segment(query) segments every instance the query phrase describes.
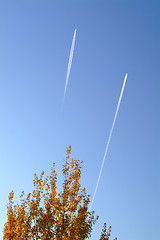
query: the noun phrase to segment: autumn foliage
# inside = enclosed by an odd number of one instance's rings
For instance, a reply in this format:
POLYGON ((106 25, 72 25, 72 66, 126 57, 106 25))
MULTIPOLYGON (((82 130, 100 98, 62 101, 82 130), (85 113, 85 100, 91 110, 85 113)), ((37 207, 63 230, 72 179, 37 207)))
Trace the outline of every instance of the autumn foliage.
MULTIPOLYGON (((46 240, 58 240, 62 239, 67 240, 79 239, 81 240, 90 238, 93 226, 99 217, 95 217, 94 211, 90 212, 88 208, 90 201, 90 196, 86 192, 85 188, 82 189, 80 184, 81 170, 81 165, 82 161, 76 160, 70 158, 71 150, 71 145, 67 149, 66 159, 62 167, 63 181, 62 191, 57 194, 57 174, 55 170, 55 164, 52 165, 50 176, 44 177, 44 172, 42 172, 39 178, 35 173, 33 182, 34 186, 33 192, 26 195, 23 190, 20 199, 20 203, 14 204, 14 194, 13 190, 8 196, 9 202, 7 205, 7 220, 4 226, 3 237, 4 240, 31 240, 35 239, 37 240, 41 239, 46 240)), ((99 240, 109 239, 111 228, 110 226, 108 231, 105 223, 99 240)))

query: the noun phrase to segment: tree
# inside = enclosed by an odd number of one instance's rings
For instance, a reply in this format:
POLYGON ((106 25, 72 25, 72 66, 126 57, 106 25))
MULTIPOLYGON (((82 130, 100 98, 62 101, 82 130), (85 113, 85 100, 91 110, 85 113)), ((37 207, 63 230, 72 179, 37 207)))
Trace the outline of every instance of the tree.
MULTIPOLYGON (((56 185, 57 181, 57 174, 55 170, 55 165, 54 163, 49 176, 44 177, 44 172, 42 172, 39 178, 35 173, 33 182, 34 186, 34 190, 26 196, 23 190, 20 198, 20 202, 15 205, 13 200, 14 196, 13 190, 9 195, 9 202, 7 205, 7 220, 4 225, 3 238, 5 240, 37 240, 41 239, 46 240, 62 240, 60 239, 68 240, 79 239, 81 240, 90 238, 93 226, 99 218, 95 216, 94 211, 89 212, 88 207, 90 200, 90 196, 86 192, 85 188, 82 189, 80 183, 82 161, 76 160, 70 158, 72 145, 67 148, 66 160, 63 165, 62 170, 63 178, 62 191, 58 194, 56 185)), ((100 240, 109 239, 111 228, 107 231, 105 223, 100 239, 100 240)))

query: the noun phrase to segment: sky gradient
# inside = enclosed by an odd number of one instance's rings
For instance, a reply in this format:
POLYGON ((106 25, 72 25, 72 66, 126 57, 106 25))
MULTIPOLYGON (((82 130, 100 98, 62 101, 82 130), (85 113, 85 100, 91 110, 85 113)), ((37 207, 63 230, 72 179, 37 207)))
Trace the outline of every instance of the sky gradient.
POLYGON ((6 210, 5 206, 8 201, 8 193, 13 189, 15 193, 15 202, 23 189, 26 193, 31 192, 33 187, 32 180, 35 172, 39 174, 43 169, 48 175, 53 162, 55 162, 58 175, 58 188, 60 189, 62 178, 60 173, 67 146, 72 145, 72 157, 83 160, 81 185, 87 189, 87 193, 93 196, 118 100, 125 74, 128 72, 128 76, 122 100, 96 196, 92 208, 100 217, 94 228, 91 239, 98 240, 104 222, 112 226, 111 240, 116 237, 120 240, 143 240, 158 239, 160 235, 158 228, 160 221, 160 209, 159 205, 160 197, 160 156, 158 150, 160 139, 159 83, 160 75, 160 4, 156 1, 100 1, 79 0, 75 1, 33 0, 1 0, 0 5, 0 239, 2 239, 2 231, 6 218, 6 210), (62 105, 70 49, 75 28, 77 29, 76 39, 73 59, 63 110, 62 105))

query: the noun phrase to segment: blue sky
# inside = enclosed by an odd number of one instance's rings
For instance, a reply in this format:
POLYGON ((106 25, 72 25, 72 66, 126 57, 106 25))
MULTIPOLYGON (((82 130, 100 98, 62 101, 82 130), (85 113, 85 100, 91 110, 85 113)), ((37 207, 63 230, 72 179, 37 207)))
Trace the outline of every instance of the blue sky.
POLYGON ((71 144, 73 158, 84 160, 81 182, 89 194, 93 195, 117 104, 125 73, 129 73, 125 89, 97 193, 92 208, 101 217, 94 228, 91 239, 97 240, 104 222, 112 226, 112 233, 111 240, 115 237, 125 240, 158 239, 159 235, 158 226, 160 222, 160 210, 159 206, 160 194, 159 188, 160 184, 160 170, 158 144, 160 134, 159 123, 159 85, 160 73, 159 69, 160 59, 160 7, 158 1, 88 1, 20 0, 1 0, 0 5, 0 163, 0 239, 2 239, 2 231, 6 216, 5 206, 8 200, 8 193, 13 189, 15 193, 15 202, 23 189, 27 193, 32 191, 32 181, 34 173, 40 173, 43 169, 47 175, 52 164, 55 161, 59 179, 58 188, 61 184, 61 168, 65 155, 66 148, 71 144), (72 39, 75 27, 77 32, 74 56, 63 111, 62 104, 68 61, 72 39))

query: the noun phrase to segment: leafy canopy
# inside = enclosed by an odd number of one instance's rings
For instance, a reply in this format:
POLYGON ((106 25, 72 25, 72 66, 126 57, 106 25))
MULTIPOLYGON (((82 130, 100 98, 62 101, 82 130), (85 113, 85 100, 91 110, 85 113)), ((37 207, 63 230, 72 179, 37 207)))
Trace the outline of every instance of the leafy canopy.
MULTIPOLYGON (((9 201, 7 205, 7 220, 4 225, 3 238, 5 240, 31 240, 35 239, 37 240, 41 239, 46 240, 61 240, 59 239, 68 240, 79 239, 81 240, 90 238, 93 226, 99 218, 95 216, 94 211, 89 212, 88 207, 90 200, 90 196, 86 194, 86 189, 81 187, 80 182, 82 161, 76 160, 70 158, 72 146, 68 146, 66 153, 66 159, 63 165, 62 170, 63 178, 62 191, 57 194, 57 174, 55 170, 55 164, 52 165, 50 176, 44 177, 44 170, 39 177, 35 173, 33 181, 34 187, 33 192, 26 195, 23 190, 20 197, 20 203, 14 204, 14 191, 10 192, 8 197, 9 201)), ((111 230, 111 226, 107 231, 106 223, 105 223, 99 240, 109 240, 111 230)))

